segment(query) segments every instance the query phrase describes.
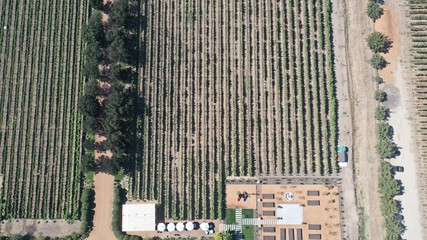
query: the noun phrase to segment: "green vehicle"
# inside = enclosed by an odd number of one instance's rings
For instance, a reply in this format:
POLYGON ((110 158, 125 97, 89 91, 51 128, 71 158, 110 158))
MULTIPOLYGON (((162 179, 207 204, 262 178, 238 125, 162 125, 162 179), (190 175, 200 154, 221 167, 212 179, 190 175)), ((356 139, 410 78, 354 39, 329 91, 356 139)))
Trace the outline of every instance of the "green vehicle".
POLYGON ((338 145, 337 147, 337 151, 340 152, 347 152, 347 147, 342 145, 338 145))

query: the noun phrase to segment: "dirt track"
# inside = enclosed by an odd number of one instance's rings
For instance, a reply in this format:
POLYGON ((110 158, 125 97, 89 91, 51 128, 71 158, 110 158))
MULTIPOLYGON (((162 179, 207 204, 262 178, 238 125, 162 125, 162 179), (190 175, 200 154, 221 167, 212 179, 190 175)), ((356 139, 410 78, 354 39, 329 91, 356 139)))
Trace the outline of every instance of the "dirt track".
POLYGON ((387 67, 379 72, 385 81, 384 90, 387 94, 388 101, 384 104, 391 109, 389 122, 393 129, 394 134, 393 139, 400 149, 401 154, 394 159, 390 159, 390 163, 395 166, 404 166, 404 172, 396 174, 395 178, 400 180, 404 189, 404 194, 395 198, 401 201, 403 218, 406 230, 403 234, 403 239, 424 239, 422 235, 422 228, 421 205, 419 199, 419 186, 417 172, 417 151, 415 139, 415 132, 413 118, 411 115, 412 103, 409 62, 410 57, 409 46, 410 41, 406 26, 406 18, 404 10, 404 6, 399 5, 396 0, 392 1, 386 1, 384 6, 385 14, 376 22, 375 26, 376 30, 384 33, 389 37, 392 42, 392 47, 388 53, 384 55, 385 59, 389 63, 387 67))
MULTIPOLYGON (((375 120, 374 115, 376 104, 374 98, 374 94, 376 87, 373 79, 374 75, 374 71, 369 63, 371 53, 367 46, 365 39, 373 30, 373 22, 367 16, 365 12, 365 7, 368 1, 365 0, 361 1, 346 1, 347 9, 347 46, 349 79, 353 121, 353 153, 355 168, 355 181, 356 187, 358 208, 364 207, 367 216, 365 234, 368 239, 384 239, 385 235, 383 229, 383 219, 380 210, 380 200, 378 192, 378 179, 379 159, 375 150, 376 141, 375 128, 375 120)), ((357 236, 350 236, 350 239, 357 239, 357 236)))
POLYGON ((352 131, 353 127, 352 122, 351 97, 348 66, 349 66, 348 42, 346 36, 348 35, 346 27, 346 22, 347 10, 344 2, 340 1, 333 1, 332 23, 333 25, 334 41, 336 88, 338 104, 339 105, 338 118, 339 133, 338 144, 341 145, 347 146, 349 150, 348 155, 348 166, 341 168, 342 184, 342 193, 344 209, 342 216, 344 220, 342 230, 342 237, 346 239, 357 239, 359 235, 358 228, 358 218, 356 201, 355 197, 354 176, 353 140, 352 131))
POLYGON ((92 231, 88 239, 91 240, 106 240, 115 239, 114 235, 111 229, 112 217, 113 193, 114 176, 104 173, 97 173, 94 178, 95 190, 95 207, 94 226, 92 231))

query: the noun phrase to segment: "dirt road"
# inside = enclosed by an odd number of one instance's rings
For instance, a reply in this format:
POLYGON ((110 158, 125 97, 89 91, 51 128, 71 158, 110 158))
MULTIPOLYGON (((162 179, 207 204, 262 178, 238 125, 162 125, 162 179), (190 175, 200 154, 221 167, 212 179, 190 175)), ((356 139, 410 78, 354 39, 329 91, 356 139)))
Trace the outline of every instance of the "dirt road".
POLYGON ((410 41, 406 26, 407 26, 404 6, 399 5, 397 0, 386 1, 384 6, 385 14, 375 23, 375 29, 384 33, 390 38, 393 43, 389 53, 384 55, 385 59, 389 63, 387 67, 379 72, 385 81, 384 90, 387 94, 388 101, 384 104, 391 109, 389 122, 393 129, 394 134, 393 139, 400 149, 401 154, 394 159, 389 160, 392 165, 404 167, 404 173, 396 173, 396 179, 401 180, 404 191, 404 195, 395 197, 401 201, 402 213, 406 230, 403 234, 403 239, 424 239, 422 235, 422 222, 418 180, 416 148, 414 122, 411 116, 413 107, 412 104, 412 95, 410 89, 410 68, 408 64, 410 58, 409 45, 410 41))
POLYGON ((339 138, 337 144, 347 146, 349 150, 348 155, 348 166, 341 168, 342 184, 341 190, 343 199, 344 211, 342 214, 343 220, 342 237, 346 239, 357 239, 359 235, 358 230, 358 220, 357 207, 355 198, 354 177, 353 150, 353 144, 352 131, 353 127, 352 122, 352 113, 350 101, 350 91, 349 78, 347 69, 349 64, 348 48, 346 38, 346 20, 347 12, 345 4, 343 1, 333 1, 332 23, 333 27, 334 37, 335 69, 337 97, 339 109, 338 114, 339 138))
MULTIPOLYGON (((347 45, 348 67, 352 113, 353 125, 353 149, 355 180, 357 203, 359 208, 363 207, 368 216, 366 220, 365 227, 361 233, 369 239, 384 239, 385 235, 383 229, 383 219, 380 210, 380 198, 378 192, 378 179, 379 161, 375 149, 376 141, 374 112, 375 112, 376 103, 374 99, 374 94, 376 86, 373 79, 375 73, 369 63, 371 53, 367 46, 365 39, 373 30, 373 22, 366 16, 365 7, 367 4, 367 0, 360 1, 345 1, 347 8, 347 45)), ((350 236, 350 239, 357 239, 357 236, 350 236)))
POLYGON ((111 240, 116 239, 111 229, 112 217, 113 196, 114 176, 104 173, 98 173, 94 176, 95 194, 95 205, 94 226, 92 231, 89 236, 89 240, 111 240))

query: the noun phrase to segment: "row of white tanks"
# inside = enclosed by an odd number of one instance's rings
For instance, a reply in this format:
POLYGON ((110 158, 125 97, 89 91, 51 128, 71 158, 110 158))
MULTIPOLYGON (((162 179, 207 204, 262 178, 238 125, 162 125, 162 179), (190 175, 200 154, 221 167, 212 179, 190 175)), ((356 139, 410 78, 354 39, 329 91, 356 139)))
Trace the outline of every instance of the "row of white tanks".
POLYGON ((158 223, 157 228, 158 231, 162 232, 167 231, 169 232, 178 231, 180 232, 185 230, 190 231, 194 230, 197 225, 199 226, 201 230, 211 232, 209 231, 213 231, 213 225, 212 227, 209 223, 205 222, 199 224, 194 222, 186 222, 185 224, 181 222, 177 222, 179 223, 166 223, 168 224, 162 223, 158 223))

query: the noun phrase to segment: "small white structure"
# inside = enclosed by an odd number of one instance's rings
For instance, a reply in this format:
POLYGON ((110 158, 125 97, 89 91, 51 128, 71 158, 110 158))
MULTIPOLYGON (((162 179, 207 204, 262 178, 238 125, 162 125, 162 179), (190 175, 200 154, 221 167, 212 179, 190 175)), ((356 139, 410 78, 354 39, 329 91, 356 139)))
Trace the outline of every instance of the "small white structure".
POLYGON ((155 208, 156 208, 154 203, 149 204, 145 203, 139 204, 126 204, 122 205, 122 231, 126 232, 141 231, 156 231, 156 226, 155 222, 156 218, 155 213, 155 208))
POLYGON ((157 226, 157 230, 161 232, 162 232, 166 230, 166 225, 163 223, 159 223, 157 226))
POLYGON ((303 207, 299 204, 278 204, 278 207, 276 211, 277 220, 277 224, 280 225, 299 225, 303 223, 303 207))
POLYGON ((294 197, 293 193, 292 192, 288 192, 285 194, 285 198, 289 201, 292 201, 294 197))
POLYGON ((200 229, 204 231, 208 231, 209 229, 209 224, 205 222, 204 222, 200 224, 200 229))
POLYGON ((194 223, 192 222, 187 222, 185 225, 186 230, 190 231, 194 230, 194 223))
POLYGON ((176 225, 176 230, 181 232, 181 231, 185 230, 183 229, 185 228, 183 223, 182 222, 178 222, 176 225))
POLYGON ((168 231, 171 232, 175 231, 175 224, 173 223, 168 223, 167 228, 168 231))

